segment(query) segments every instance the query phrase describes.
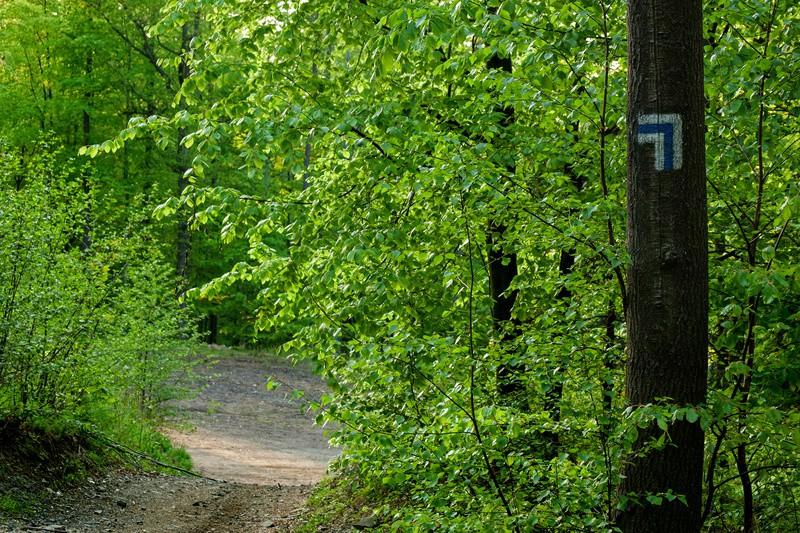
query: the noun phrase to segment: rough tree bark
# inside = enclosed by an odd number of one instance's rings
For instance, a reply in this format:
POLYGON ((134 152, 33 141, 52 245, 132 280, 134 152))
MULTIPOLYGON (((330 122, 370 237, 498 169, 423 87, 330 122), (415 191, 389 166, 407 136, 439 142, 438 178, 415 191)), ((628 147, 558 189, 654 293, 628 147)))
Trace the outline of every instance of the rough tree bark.
MULTIPOLYGON (((629 3, 628 146, 628 246, 632 261, 629 276, 629 305, 627 311, 629 354, 626 382, 627 400, 632 407, 666 400, 678 404, 702 404, 706 399, 708 286, 707 275, 707 223, 705 181, 702 15, 701 0, 678 2, 666 0, 642 0, 629 3)), ((642 431, 635 452, 624 466, 621 493, 638 497, 640 504, 631 504, 617 515, 617 523, 624 532, 694 532, 700 529, 704 433, 698 423, 679 422, 669 425, 666 448, 646 451, 641 447, 660 432, 654 427, 642 431), (651 506, 645 496, 669 492, 685 496, 688 506, 676 500, 651 506)))

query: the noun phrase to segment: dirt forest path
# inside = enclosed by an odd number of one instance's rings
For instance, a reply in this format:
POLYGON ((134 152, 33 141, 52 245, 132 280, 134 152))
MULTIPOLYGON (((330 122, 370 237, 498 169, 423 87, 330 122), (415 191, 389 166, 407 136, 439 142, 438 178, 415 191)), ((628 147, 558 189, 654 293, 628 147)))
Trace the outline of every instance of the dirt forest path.
POLYGON ((197 368, 199 396, 174 404, 182 427, 192 428, 185 431, 169 430, 168 434, 175 443, 185 447, 192 457, 195 469, 209 479, 146 474, 115 474, 103 479, 92 480, 72 493, 55 495, 49 515, 15 531, 120 532, 225 532, 248 533, 292 531, 301 524, 305 501, 313 484, 322 479, 328 464, 339 453, 329 446, 321 428, 313 425, 313 414, 304 412, 303 405, 324 393, 324 385, 307 369, 276 358, 263 359, 239 354, 225 356, 197 368), (265 387, 268 375, 281 384, 279 388, 268 392, 265 387), (292 398, 293 390, 304 390, 304 399, 292 398))
POLYGON ((324 385, 308 370, 301 366, 292 366, 287 360, 274 358, 263 361, 247 357, 225 357, 212 366, 200 366, 197 371, 206 387, 195 399, 178 403, 178 408, 196 429, 190 432, 169 431, 168 435, 177 444, 186 448, 193 460, 196 470, 209 477, 234 482, 277 486, 314 484, 322 478, 329 462, 338 454, 329 445, 321 429, 313 424, 314 414, 305 412, 302 406, 311 400, 317 400, 325 391, 324 385), (280 386, 270 392, 264 388, 269 376, 280 386), (293 391, 303 391, 304 399, 293 399, 293 391))

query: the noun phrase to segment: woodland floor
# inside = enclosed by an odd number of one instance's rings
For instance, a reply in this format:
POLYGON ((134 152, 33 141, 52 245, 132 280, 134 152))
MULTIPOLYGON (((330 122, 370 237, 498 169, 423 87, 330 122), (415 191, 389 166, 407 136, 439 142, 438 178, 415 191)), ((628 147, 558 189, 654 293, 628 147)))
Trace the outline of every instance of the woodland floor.
MULTIPOLYGON (((227 355, 214 362, 197 367, 199 396, 175 403, 179 429, 186 426, 187 431, 172 429, 166 432, 175 443, 185 447, 192 457, 195 469, 208 478, 178 477, 143 473, 115 472, 104 478, 87 480, 83 485, 65 493, 54 492, 45 512, 30 522, 0 525, 0 531, 129 532, 226 532, 247 533, 292 531, 303 522, 304 504, 313 484, 321 479, 329 462, 337 456, 337 450, 330 448, 320 428, 313 425, 313 414, 305 412, 303 405, 324 393, 324 386, 309 370, 275 358, 266 359, 240 355, 227 355), (282 385, 269 392, 264 386, 268 375, 282 385), (304 399, 294 399, 291 392, 297 389, 305 391, 304 399)), ((320 530, 335 531, 342 529, 334 526, 320 530)))

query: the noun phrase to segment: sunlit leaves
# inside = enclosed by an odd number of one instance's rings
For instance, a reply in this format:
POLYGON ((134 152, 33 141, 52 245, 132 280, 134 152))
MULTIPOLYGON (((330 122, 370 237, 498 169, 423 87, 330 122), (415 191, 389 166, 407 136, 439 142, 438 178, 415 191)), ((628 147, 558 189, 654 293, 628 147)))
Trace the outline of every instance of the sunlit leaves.
MULTIPOLYGON (((658 504, 683 497, 670 493, 614 497, 621 455, 644 429, 657 428, 653 446, 669 446, 669 428, 676 423, 698 424, 723 439, 726 452, 741 443, 788 443, 786 420, 762 405, 797 385, 796 343, 797 247, 797 90, 797 9, 782 4, 726 2, 707 10, 707 74, 712 312, 712 391, 708 406, 649 405, 620 416, 625 332, 622 301, 627 254, 624 247, 626 41, 623 3, 482 2, 291 2, 267 6, 246 0, 224 3, 207 0, 191 4, 202 11, 206 37, 195 45, 192 76, 182 90, 188 109, 155 126, 173 136, 178 125, 190 128, 181 142, 196 156, 195 174, 242 174, 261 189, 255 196, 232 187, 188 187, 179 202, 194 212, 194 222, 220 228, 224 242, 246 242, 249 249, 229 271, 195 292, 210 299, 241 283, 257 290, 257 326, 269 331, 291 324, 295 335, 286 349, 310 354, 337 392, 326 414, 341 425, 337 436, 361 478, 395 494, 408 506, 384 511, 400 529, 413 523, 475 530, 481 516, 492 516, 506 527, 542 527, 567 531, 607 528, 613 507, 631 502, 658 504), (517 255, 521 268, 511 287, 520 293, 513 312, 523 330, 513 351, 492 333, 486 270, 486 230, 489 220, 505 225, 503 246, 517 255), (498 366, 524 357, 531 414, 500 407, 494 392, 498 366), (558 383, 563 386, 558 420, 541 407, 558 383), (512 71, 486 67, 493 54, 512 58, 512 71), (559 449, 545 454, 543 442, 551 434, 559 435, 559 449), (513 494, 507 508, 500 502, 498 486, 513 494), (755 360, 745 357, 752 333, 755 360), (568 272, 560 262, 565 254, 574 261, 568 272)), ((188 20, 185 6, 177 2, 158 29, 164 32, 188 20)), ((752 459, 766 468, 775 462, 766 450, 752 459)), ((164 215, 179 207, 172 200, 159 209, 164 215)), ((730 465, 711 477, 726 479, 730 465)))

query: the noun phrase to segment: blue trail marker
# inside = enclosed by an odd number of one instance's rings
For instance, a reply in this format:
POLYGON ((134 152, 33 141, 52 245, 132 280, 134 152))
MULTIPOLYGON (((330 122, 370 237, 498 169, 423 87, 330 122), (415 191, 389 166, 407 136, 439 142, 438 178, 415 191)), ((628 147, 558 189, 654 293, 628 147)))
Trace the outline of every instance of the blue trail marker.
POLYGON ((655 169, 659 171, 679 170, 682 166, 682 117, 677 114, 646 114, 639 117, 638 121, 637 140, 638 144, 655 144, 655 169))

